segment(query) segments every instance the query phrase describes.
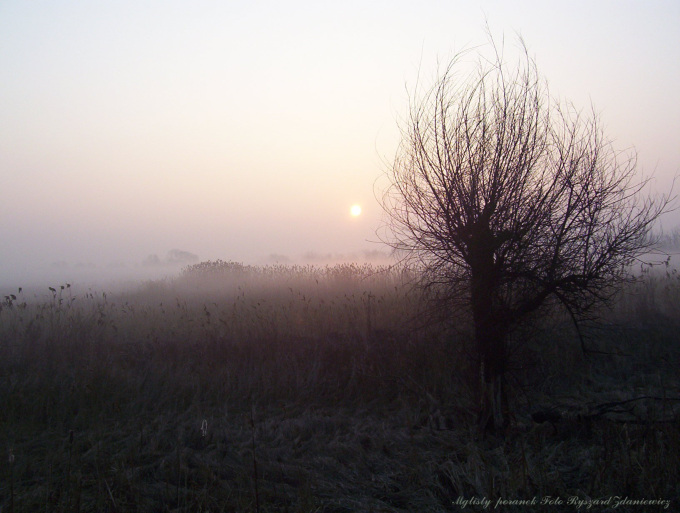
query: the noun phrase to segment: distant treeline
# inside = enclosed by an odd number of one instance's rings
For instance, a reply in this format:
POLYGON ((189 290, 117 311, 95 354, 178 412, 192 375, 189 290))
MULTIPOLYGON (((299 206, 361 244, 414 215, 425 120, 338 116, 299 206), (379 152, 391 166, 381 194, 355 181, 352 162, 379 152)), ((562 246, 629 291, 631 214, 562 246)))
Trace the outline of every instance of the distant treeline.
POLYGON ((674 250, 680 250, 680 226, 676 226, 673 230, 667 233, 662 231, 650 233, 650 238, 657 243, 656 244, 659 249, 674 250))

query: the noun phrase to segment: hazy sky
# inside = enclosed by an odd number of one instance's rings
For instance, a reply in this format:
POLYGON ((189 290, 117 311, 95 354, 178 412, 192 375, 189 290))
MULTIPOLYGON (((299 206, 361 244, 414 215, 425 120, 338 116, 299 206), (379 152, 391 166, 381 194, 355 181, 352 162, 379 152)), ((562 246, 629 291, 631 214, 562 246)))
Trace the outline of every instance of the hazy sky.
POLYGON ((485 18, 494 36, 515 43, 514 33, 521 32, 553 92, 586 108, 593 104, 618 148, 637 147, 641 171, 657 176, 657 187, 662 190, 680 170, 680 1, 427 1, 343 2, 171 1, 5 1, 0 2, 0 283, 15 282, 58 261, 68 268, 90 263, 102 270, 115 263, 134 267, 152 253, 161 257, 174 248, 193 252, 202 258, 264 263, 275 253, 297 259, 308 253, 352 256, 383 248, 373 242, 381 214, 374 198, 374 183, 394 154, 398 141, 397 120, 403 115, 418 74, 426 83, 435 73, 437 60, 445 62, 457 51, 486 42, 485 18), (364 208, 361 216, 352 219, 349 208, 357 202, 364 208))

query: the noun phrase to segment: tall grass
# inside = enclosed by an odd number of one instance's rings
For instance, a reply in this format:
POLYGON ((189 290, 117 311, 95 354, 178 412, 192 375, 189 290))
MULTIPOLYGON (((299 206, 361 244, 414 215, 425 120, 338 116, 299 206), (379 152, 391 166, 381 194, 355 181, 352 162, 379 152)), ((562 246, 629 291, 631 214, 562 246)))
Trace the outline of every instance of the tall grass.
POLYGON ((506 439, 478 439, 474 426, 475 397, 465 329, 419 322, 426 302, 413 285, 418 277, 405 269, 350 265, 319 268, 291 266, 254 267, 219 261, 188 266, 177 279, 142 283, 137 289, 114 295, 89 291, 77 296, 69 285, 47 288, 45 298, 25 298, 22 291, 5 297, 0 314, 0 441, 4 447, 0 497, 5 511, 453 511, 458 497, 525 498, 551 495, 587 497, 622 495, 670 499, 677 505, 680 457, 678 364, 680 352, 677 336, 680 285, 675 272, 648 275, 625 291, 618 303, 587 334, 587 343, 600 352, 585 356, 569 320, 556 316, 521 334, 512 375, 516 416, 506 439), (536 424, 529 414, 543 408, 560 411, 560 422, 536 424))

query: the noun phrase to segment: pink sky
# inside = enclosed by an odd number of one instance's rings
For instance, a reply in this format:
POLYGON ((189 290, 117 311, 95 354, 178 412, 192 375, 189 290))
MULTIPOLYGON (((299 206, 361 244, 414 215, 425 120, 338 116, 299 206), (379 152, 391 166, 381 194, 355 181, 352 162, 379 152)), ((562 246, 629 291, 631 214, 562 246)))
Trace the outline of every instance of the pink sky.
MULTIPOLYGON (((642 172, 656 177, 655 188, 663 191, 680 169, 680 6, 677 2, 576 1, 559 3, 482 1, 364 2, 139 2, 9 1, 0 5, 0 284, 20 281, 57 262, 92 264, 98 269, 138 266, 149 254, 163 255, 175 248, 193 252, 203 259, 220 259, 259 263, 270 262, 272 253, 298 260, 311 253, 351 258, 386 249, 375 243, 380 214, 373 186, 394 154, 398 141, 397 121, 403 116, 418 75, 425 81, 435 74, 437 60, 444 62, 459 50, 485 42, 485 18, 496 38, 504 36, 512 48, 516 31, 523 35, 553 93, 586 109, 593 105, 619 148, 637 147, 642 172), (361 216, 352 219, 349 210, 355 202, 364 208, 361 216)), ((676 215, 665 222, 671 228, 680 222, 676 215)))

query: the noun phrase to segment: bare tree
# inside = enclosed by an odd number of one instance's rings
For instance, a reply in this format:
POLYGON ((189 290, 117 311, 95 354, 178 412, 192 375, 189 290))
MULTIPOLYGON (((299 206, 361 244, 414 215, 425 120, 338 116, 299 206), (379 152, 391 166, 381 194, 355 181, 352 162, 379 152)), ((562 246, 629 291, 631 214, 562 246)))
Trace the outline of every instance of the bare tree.
POLYGON ((670 196, 652 198, 641 194, 648 181, 637 177, 635 156, 616 152, 603 133, 594 114, 586 115, 552 98, 524 44, 516 65, 508 65, 501 49, 492 42, 493 59, 479 59, 473 73, 462 79, 457 76, 463 53, 453 60, 425 94, 411 100, 408 122, 402 129, 402 144, 388 174, 389 184, 383 196, 383 207, 388 216, 386 242, 422 267, 425 283, 435 289, 450 312, 466 311, 473 322, 475 350, 480 363, 480 428, 500 430, 507 425, 508 411, 505 383, 509 336, 522 322, 550 308, 564 307, 576 324, 597 305, 609 300, 627 275, 628 265, 651 247, 648 234, 655 220, 668 209, 670 196))

